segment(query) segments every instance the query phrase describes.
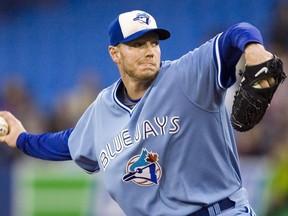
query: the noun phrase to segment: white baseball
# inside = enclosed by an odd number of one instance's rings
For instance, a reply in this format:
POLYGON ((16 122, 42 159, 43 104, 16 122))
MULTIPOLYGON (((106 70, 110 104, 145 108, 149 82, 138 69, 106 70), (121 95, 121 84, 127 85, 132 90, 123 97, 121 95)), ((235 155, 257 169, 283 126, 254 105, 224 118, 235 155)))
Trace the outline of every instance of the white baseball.
POLYGON ((8 134, 9 128, 7 121, 2 117, 0 115, 0 136, 4 136, 4 135, 8 134))

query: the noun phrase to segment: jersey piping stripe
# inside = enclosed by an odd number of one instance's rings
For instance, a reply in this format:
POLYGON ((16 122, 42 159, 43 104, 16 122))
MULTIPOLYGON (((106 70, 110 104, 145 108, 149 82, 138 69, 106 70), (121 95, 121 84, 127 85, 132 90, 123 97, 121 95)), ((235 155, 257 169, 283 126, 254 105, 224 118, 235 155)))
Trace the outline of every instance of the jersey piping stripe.
POLYGON ((217 37, 216 39, 215 46, 215 51, 217 64, 218 68, 217 67, 218 74, 217 79, 219 86, 223 89, 227 89, 222 85, 221 80, 221 61, 219 49, 219 39, 222 34, 221 32, 217 37))
POLYGON ((134 109, 137 105, 137 103, 132 109, 127 106, 126 106, 119 100, 118 99, 116 93, 119 86, 122 81, 120 78, 115 88, 113 93, 113 97, 115 101, 117 104, 131 115, 134 109))

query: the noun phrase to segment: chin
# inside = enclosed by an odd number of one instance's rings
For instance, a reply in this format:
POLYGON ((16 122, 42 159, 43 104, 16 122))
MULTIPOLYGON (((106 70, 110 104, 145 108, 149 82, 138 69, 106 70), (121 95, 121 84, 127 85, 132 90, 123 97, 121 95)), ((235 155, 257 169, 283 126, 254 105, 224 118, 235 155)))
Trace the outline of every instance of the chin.
POLYGON ((147 81, 151 81, 154 80, 158 73, 158 70, 157 72, 153 72, 153 74, 150 70, 149 72, 146 72, 139 76, 139 80, 147 81))

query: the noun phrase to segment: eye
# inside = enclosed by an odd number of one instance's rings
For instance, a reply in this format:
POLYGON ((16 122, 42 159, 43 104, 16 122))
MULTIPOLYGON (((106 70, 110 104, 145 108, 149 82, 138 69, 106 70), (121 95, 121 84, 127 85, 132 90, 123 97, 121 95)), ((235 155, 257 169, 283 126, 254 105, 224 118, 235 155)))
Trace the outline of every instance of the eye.
POLYGON ((159 45, 159 41, 157 40, 153 41, 151 41, 151 44, 154 46, 158 46, 159 45))
POLYGON ((142 42, 136 42, 132 44, 133 47, 138 48, 143 46, 145 44, 142 42))

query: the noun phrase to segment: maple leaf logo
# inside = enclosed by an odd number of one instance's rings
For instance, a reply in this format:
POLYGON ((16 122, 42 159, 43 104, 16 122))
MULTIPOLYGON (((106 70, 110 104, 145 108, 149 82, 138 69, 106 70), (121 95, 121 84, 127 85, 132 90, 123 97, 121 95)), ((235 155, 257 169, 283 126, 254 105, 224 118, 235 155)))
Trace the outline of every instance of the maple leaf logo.
POLYGON ((159 161, 158 160, 158 154, 156 153, 148 153, 146 160, 147 162, 151 162, 151 163, 159 161))

